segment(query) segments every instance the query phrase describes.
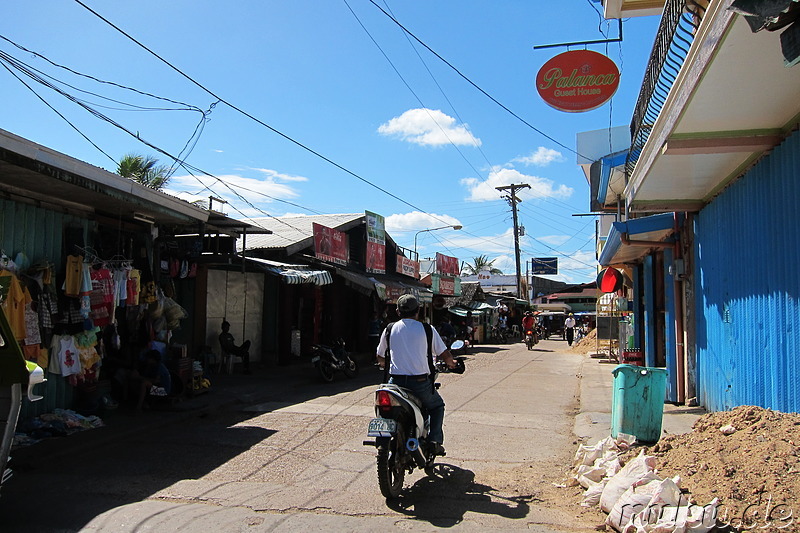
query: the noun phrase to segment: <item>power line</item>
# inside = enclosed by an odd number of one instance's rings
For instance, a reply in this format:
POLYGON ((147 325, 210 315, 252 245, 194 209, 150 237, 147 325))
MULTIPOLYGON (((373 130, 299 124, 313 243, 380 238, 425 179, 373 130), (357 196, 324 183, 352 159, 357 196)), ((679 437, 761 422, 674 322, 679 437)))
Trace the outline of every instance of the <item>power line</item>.
POLYGON ((467 82, 489 99, 511 115, 534 131, 538 133, 563 148, 575 154, 588 160, 589 158, 580 154, 575 150, 565 145, 528 122, 496 99, 465 75, 457 68, 420 39, 403 25, 396 19, 373 0, 368 0, 405 32, 454 71, 467 82))
POLYGON ((80 0, 74 0, 78 4, 136 44, 196 86, 227 106, 271 131, 346 173, 406 205, 425 214, 429 214, 420 208, 350 170, 288 135, 273 127, 225 99, 219 96, 165 59, 129 34, 92 9, 80 0))
POLYGON ((406 87, 411 93, 422 107, 431 120, 439 129, 448 141, 456 150, 462 158, 472 169, 481 180, 483 177, 477 169, 472 164, 461 150, 450 137, 447 132, 431 114, 431 110, 423 102, 416 92, 415 92, 396 66, 359 18, 347 1, 343 1, 359 24, 390 65, 406 87))

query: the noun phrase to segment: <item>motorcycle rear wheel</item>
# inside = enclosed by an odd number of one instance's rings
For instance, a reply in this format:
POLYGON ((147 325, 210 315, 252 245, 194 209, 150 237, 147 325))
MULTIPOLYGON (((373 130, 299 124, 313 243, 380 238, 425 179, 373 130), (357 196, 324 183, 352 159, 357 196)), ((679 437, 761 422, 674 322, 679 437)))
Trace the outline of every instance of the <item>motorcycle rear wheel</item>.
POLYGON ((343 368, 343 372, 349 379, 354 377, 359 374, 359 369, 358 365, 355 360, 348 355, 346 358, 343 368))
POLYGON ((404 469, 399 464, 397 460, 399 458, 396 452, 398 444, 398 438, 392 438, 388 443, 379 446, 377 452, 377 470, 379 486, 382 494, 386 499, 396 498, 400 495, 403 485, 405 473, 404 469))
POLYGON ((332 382, 334 377, 334 369, 332 365, 326 361, 322 360, 317 363, 317 369, 319 373, 321 379, 325 382, 332 382))

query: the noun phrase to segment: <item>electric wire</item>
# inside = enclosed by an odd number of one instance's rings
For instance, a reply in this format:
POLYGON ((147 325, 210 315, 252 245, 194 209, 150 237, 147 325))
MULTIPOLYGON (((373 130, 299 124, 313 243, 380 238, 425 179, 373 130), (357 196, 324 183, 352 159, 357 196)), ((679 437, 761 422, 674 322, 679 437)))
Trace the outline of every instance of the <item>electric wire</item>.
MULTIPOLYGON (((195 173, 206 175, 212 178, 232 192, 238 198, 251 208, 297 231, 298 229, 270 214, 265 212, 253 204, 226 182, 210 173, 191 165, 145 139, 137 132, 135 133, 116 121, 96 110, 86 103, 61 89, 35 73, 16 63, 6 54, 0 51, 0 60, 5 68, 35 94, 49 107, 54 111, 88 141, 116 164, 116 160, 100 148, 52 106, 48 103, 10 69, 7 62, 11 62, 13 66, 35 81, 56 92, 89 112, 89 113, 126 133, 152 149, 175 161, 203 186, 201 190, 213 191, 198 178, 195 173)), ((234 207, 237 212, 243 216, 248 217, 242 211, 234 207)))
POLYGON ((441 125, 431 114, 430 110, 410 85, 391 59, 372 35, 346 0, 342 0, 358 23, 368 36, 373 43, 378 49, 400 79, 422 107, 431 120, 439 129, 448 141, 456 150, 462 158, 481 180, 483 177, 458 146, 450 137, 441 125))
POLYGON ((113 157, 104 151, 85 134, 74 124, 50 104, 27 83, 21 78, 6 64, 5 60, 0 59, 0 64, 13 76, 49 108, 61 118, 80 135, 88 142, 100 152, 116 164, 118 163, 113 157))
MULTIPOLYGON (((470 79, 457 68, 434 50, 404 26, 396 19, 373 0, 369 0, 371 3, 405 32, 455 72, 469 84, 508 113, 534 131, 563 148, 579 156, 589 160, 590 158, 582 155, 575 150, 567 146, 528 122, 496 99, 470 79)), ((79 2, 81 0, 74 0, 79 2)))
MULTIPOLYGON (((401 32, 413 50, 439 91, 447 102, 454 114, 458 119, 460 123, 464 124, 465 122, 458 112, 455 106, 447 95, 420 53, 406 32, 401 32)), ((475 148, 477 148, 490 168, 494 167, 488 158, 480 145, 475 148)), ((394 16, 386 1, 384 0, 384 5, 390 13, 394 16)))
POLYGON ((384 188, 370 181, 308 146, 286 134, 218 95, 187 74, 113 23, 88 6, 80 0, 75 0, 75 2, 123 35, 196 86, 235 111, 250 119, 304 150, 312 154, 349 175, 391 197, 405 205, 427 214, 427 212, 384 188))

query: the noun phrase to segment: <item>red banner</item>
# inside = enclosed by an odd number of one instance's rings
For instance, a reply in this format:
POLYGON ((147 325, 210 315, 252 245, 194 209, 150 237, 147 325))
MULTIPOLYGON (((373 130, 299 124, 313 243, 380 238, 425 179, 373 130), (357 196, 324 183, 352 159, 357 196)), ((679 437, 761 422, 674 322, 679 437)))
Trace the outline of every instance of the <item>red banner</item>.
POLYGON ((457 258, 443 255, 443 254, 437 252, 436 257, 436 268, 438 273, 443 274, 459 275, 459 262, 457 258))
POLYGON ((438 290, 438 294, 445 295, 455 295, 455 282, 454 278, 446 277, 440 277, 439 280, 438 290))
POLYGON ((410 277, 419 278, 419 262, 412 260, 401 255, 397 255, 396 268, 396 272, 410 277))
POLYGON ((349 258, 349 248, 347 242, 347 235, 343 232, 314 223, 313 228, 315 248, 315 254, 317 258, 323 261, 344 265, 348 264, 349 258))
POLYGON ((385 245, 380 243, 374 242, 368 240, 366 244, 366 251, 367 255, 366 260, 366 268, 367 272, 374 273, 384 274, 386 271, 385 245))
POLYGON ((592 110, 602 105, 613 96, 619 86, 619 72, 614 62, 605 55, 589 50, 575 50, 562 53, 552 58, 543 65, 537 74, 536 85, 538 93, 549 105, 559 110, 569 112, 580 112, 592 110))

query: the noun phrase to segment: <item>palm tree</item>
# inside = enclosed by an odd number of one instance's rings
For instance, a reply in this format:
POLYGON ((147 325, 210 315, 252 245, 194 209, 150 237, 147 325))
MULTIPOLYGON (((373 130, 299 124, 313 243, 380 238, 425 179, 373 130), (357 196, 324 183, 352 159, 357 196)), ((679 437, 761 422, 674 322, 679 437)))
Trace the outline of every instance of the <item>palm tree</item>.
POLYGON ((465 272, 470 275, 476 275, 483 271, 487 270, 492 274, 503 274, 501 270, 493 267, 494 260, 489 260, 487 255, 482 255, 473 258, 473 264, 465 263, 464 268, 465 272))
POLYGON ((158 160, 151 156, 144 156, 133 153, 128 153, 118 163, 117 173, 119 175, 156 190, 161 190, 169 182, 168 167, 162 165, 158 165, 158 160))

